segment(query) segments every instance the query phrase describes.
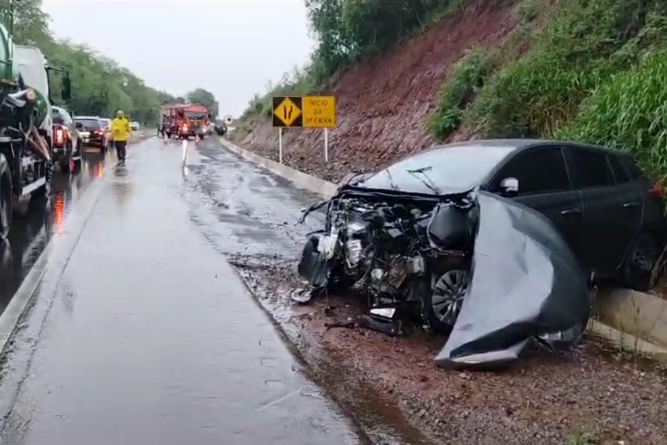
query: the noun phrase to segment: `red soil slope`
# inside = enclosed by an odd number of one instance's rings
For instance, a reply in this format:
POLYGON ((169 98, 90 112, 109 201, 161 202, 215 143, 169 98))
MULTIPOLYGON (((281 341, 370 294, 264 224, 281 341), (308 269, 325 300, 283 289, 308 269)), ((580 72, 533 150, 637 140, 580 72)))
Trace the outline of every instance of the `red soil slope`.
MULTIPOLYGON (((331 180, 337 180, 349 172, 375 169, 435 143, 427 129, 427 123, 436 106, 438 91, 451 65, 459 59, 467 48, 477 45, 491 48, 498 45, 514 27, 515 21, 512 12, 513 0, 477 0, 456 15, 434 26, 426 32, 402 43, 387 53, 361 63, 349 70, 330 88, 320 92, 324 95, 335 95, 337 99, 337 127, 329 133, 330 163, 324 164, 323 143, 323 130, 289 129, 284 132, 284 162, 295 168, 331 180)), ((260 122, 255 124, 253 132, 238 142, 244 147, 276 160, 278 156, 278 130, 271 128, 271 122, 260 122)))

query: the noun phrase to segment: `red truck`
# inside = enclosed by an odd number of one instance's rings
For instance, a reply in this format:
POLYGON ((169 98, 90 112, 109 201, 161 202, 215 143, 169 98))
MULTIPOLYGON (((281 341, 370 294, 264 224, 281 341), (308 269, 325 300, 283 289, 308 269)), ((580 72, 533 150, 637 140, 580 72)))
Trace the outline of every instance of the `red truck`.
POLYGON ((158 125, 158 133, 162 136, 166 135, 169 138, 176 135, 180 138, 185 138, 198 136, 203 139, 210 122, 210 114, 206 107, 197 105, 179 104, 169 104, 161 106, 160 121, 158 125))

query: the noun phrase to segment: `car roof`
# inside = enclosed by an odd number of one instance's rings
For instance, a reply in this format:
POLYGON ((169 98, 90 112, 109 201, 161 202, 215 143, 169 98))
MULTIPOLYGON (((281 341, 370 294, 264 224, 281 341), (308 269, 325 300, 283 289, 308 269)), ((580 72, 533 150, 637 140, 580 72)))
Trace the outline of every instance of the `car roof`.
POLYGON ((100 117, 96 116, 76 116, 72 119, 88 119, 90 120, 95 119, 100 120, 100 117))
POLYGON ((572 141, 563 141, 543 139, 487 139, 471 140, 449 144, 434 146, 428 150, 444 149, 459 146, 485 146, 499 148, 504 147, 513 148, 512 152, 515 153, 539 146, 548 145, 557 145, 591 150, 604 152, 609 154, 631 156, 631 153, 621 150, 595 145, 572 141))

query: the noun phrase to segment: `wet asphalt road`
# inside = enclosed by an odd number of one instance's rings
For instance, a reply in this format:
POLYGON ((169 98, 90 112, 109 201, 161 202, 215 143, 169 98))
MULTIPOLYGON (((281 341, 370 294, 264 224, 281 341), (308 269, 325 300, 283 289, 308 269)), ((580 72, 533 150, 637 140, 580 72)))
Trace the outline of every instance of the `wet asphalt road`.
MULTIPOLYGON (((31 230, 54 244, 46 271, 38 287, 35 302, 12 341, 2 367, 0 386, 0 443, 8 445, 103 444, 278 444, 303 445, 364 443, 352 422, 303 373, 264 312, 259 308, 226 260, 230 255, 257 259, 296 256, 309 226, 293 229, 294 218, 312 198, 221 149, 211 140, 198 149, 191 148, 186 170, 181 168, 181 146, 152 139, 130 148, 126 167, 104 167, 91 161, 71 186, 56 187, 50 210, 38 218, 31 230)), ((16 231, 11 246, 24 246, 12 255, 27 267, 43 241, 20 242, 21 230, 16 231)), ((13 276, 25 274, 21 267, 14 267, 13 276)))
MULTIPOLYGON (((20 203, 23 215, 15 215, 8 244, 0 245, 0 314, 4 311, 10 300, 56 230, 60 228, 67 213, 80 196, 94 180, 102 177, 107 163, 103 154, 96 148, 86 148, 84 154, 84 158, 79 171, 63 174, 57 168, 51 183, 51 191, 49 199, 36 199, 28 203, 20 203)), ((113 162, 110 155, 108 162, 113 162)))

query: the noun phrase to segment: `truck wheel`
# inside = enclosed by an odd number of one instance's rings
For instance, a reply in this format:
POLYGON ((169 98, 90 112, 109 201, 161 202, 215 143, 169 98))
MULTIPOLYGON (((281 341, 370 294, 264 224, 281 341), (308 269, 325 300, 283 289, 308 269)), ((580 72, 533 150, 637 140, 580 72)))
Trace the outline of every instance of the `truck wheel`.
POLYGON ((12 209, 12 195, 11 178, 8 167, 4 162, 0 167, 0 241, 4 240, 8 237, 11 225, 12 209))

